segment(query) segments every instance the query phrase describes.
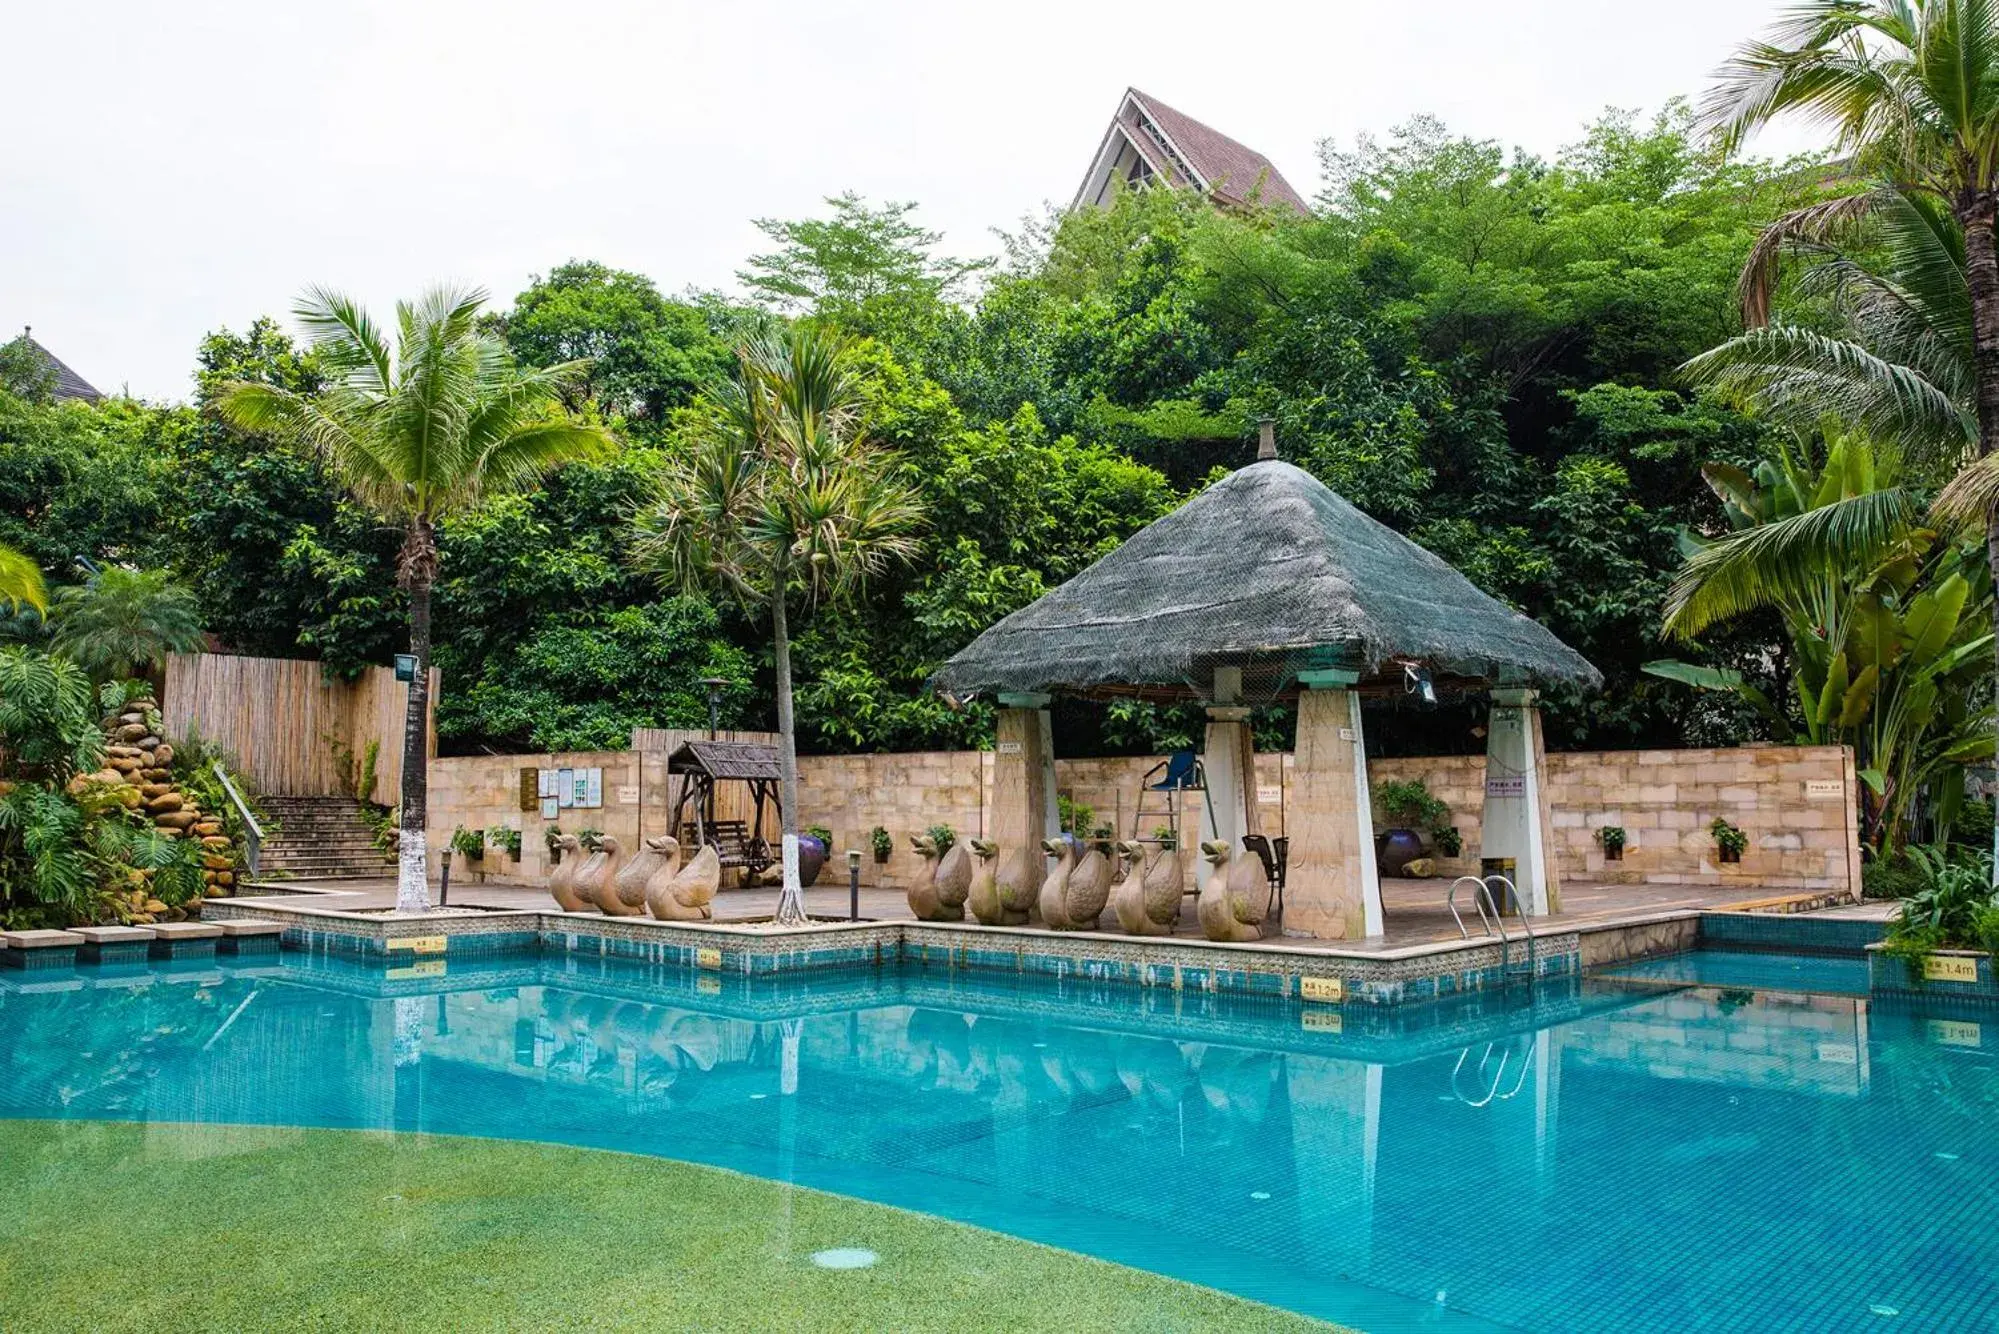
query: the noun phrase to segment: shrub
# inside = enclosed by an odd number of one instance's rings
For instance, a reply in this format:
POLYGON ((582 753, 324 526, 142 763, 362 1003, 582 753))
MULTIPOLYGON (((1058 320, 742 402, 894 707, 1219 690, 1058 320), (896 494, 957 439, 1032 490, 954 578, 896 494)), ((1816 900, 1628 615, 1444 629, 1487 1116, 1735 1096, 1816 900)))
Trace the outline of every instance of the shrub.
POLYGON ((1383 783, 1375 791, 1376 802, 1388 827, 1416 830, 1431 829, 1448 822, 1450 811, 1446 803, 1432 795, 1421 779, 1383 783))
POLYGON ((486 846, 485 831, 481 829, 468 829, 459 825, 451 836, 450 847, 472 861, 477 861, 483 859, 486 846))
POLYGON ((1079 834, 1087 828, 1093 827, 1095 819, 1093 807, 1073 801, 1069 796, 1058 794, 1058 829, 1079 834))
POLYGON ((1923 870, 1905 855, 1898 853, 1888 856, 1878 857, 1865 863, 1862 869, 1863 898, 1881 900, 1905 899, 1920 890, 1926 882, 1923 870))

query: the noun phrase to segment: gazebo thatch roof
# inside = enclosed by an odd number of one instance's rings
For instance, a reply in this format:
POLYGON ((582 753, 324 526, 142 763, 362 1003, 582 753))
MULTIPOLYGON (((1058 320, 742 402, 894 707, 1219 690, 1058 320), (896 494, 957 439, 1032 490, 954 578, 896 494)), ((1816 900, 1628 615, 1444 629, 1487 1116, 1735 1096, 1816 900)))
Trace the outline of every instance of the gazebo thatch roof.
POLYGON ((685 743, 668 758, 668 774, 706 773, 711 778, 727 780, 780 780, 782 775, 776 747, 757 743, 713 741, 694 741, 685 743))
POLYGON ((940 669, 933 685, 960 697, 1007 692, 1100 695, 1138 692, 1207 697, 1216 667, 1242 667, 1246 702, 1271 698, 1293 686, 1298 671, 1311 667, 1345 667, 1371 679, 1393 662, 1419 662, 1441 678, 1601 685, 1599 672, 1543 626, 1485 594, 1447 562, 1367 516, 1302 469, 1270 459, 1239 469, 1045 596, 993 625, 940 669))

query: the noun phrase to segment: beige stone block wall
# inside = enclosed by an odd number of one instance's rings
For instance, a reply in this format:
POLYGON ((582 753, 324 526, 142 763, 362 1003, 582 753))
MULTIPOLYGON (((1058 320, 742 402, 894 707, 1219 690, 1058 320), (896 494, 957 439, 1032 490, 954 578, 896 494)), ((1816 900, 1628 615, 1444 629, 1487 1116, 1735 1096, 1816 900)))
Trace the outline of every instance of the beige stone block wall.
MULTIPOLYGON (((1577 880, 1740 886, 1745 889, 1859 889, 1855 776, 1851 754, 1840 747, 1770 747, 1549 754, 1547 758, 1555 860, 1562 877, 1577 880), (1708 825, 1719 814, 1744 830, 1750 841, 1740 865, 1721 865, 1708 825), (1628 842, 1622 862, 1606 861, 1596 834, 1606 824, 1625 827, 1628 842)), ((963 837, 986 834, 991 825, 993 756, 985 751, 802 757, 800 764, 801 825, 825 825, 834 832, 832 855, 821 885, 844 884, 844 851, 861 849, 863 884, 900 887, 919 866, 908 837, 940 822, 963 837), (873 862, 868 834, 878 823, 890 832, 896 847, 885 866, 873 862)), ((600 811, 565 811, 562 828, 597 827, 617 837, 628 856, 642 833, 664 832, 677 783, 665 777, 663 752, 450 758, 432 762, 432 845, 441 849, 454 826, 518 825, 524 832, 524 858, 516 869, 488 856, 489 879, 538 884, 546 872, 540 814, 517 809, 520 768, 595 766, 604 768, 605 806, 600 811), (641 799, 620 803, 618 790, 635 786, 641 799)), ((1465 846, 1462 858, 1439 864, 1442 875, 1477 868, 1485 758, 1468 756, 1371 759, 1371 784, 1417 777, 1448 804, 1465 846)), ((1142 781, 1159 756, 1059 760, 1055 768, 1058 793, 1092 807, 1096 823, 1112 824, 1121 838, 1132 833, 1142 781)), ((1293 757, 1287 753, 1256 756, 1258 816, 1265 833, 1284 834, 1293 792, 1293 757)), ((1182 825, 1205 837, 1205 815, 1197 795, 1189 794, 1182 825)), ((1148 813, 1138 832, 1149 837, 1164 819, 1148 813)))

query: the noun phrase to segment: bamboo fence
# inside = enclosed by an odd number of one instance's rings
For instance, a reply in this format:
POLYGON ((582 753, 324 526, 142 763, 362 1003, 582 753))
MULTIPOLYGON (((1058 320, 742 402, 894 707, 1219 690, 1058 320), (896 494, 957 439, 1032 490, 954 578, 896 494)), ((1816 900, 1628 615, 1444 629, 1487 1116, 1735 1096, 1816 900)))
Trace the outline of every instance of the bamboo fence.
MULTIPOLYGON (((392 804, 400 787, 407 688, 388 667, 368 667, 354 682, 328 678, 317 661, 206 654, 169 656, 162 705, 168 734, 179 739, 195 734, 225 749, 261 793, 277 796, 328 796, 345 794, 351 781, 347 767, 360 768, 372 743, 378 747, 372 791, 354 795, 392 804)), ((429 754, 436 755, 434 716, 442 675, 432 668, 429 754)))

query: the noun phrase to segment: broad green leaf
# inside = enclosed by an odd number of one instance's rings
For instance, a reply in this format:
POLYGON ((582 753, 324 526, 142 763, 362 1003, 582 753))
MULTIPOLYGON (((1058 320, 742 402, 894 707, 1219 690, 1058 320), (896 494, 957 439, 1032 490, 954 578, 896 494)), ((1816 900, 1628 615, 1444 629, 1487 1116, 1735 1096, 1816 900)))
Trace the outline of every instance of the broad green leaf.
POLYGON ((1866 784, 1868 788, 1878 796, 1884 793, 1886 785, 1886 778, 1882 771, 1876 768, 1867 768, 1859 771, 1858 776, 1860 780, 1866 784))
POLYGON ((1846 655, 1842 652, 1834 655, 1826 675, 1825 681, 1814 708, 1814 720, 1821 732, 1838 716, 1838 710, 1850 683, 1846 655))
POLYGON ((1872 705, 1874 695, 1879 679, 1879 669, 1870 664, 1854 679, 1842 698, 1838 718, 1838 726, 1843 729, 1857 726, 1867 715, 1872 705))
POLYGON ((1968 582, 1959 574, 1953 573, 1937 585, 1914 598, 1904 622, 1913 660, 1921 665, 1942 652, 1955 632, 1970 589, 1968 582))
POLYGON ((1676 660, 1656 660, 1645 664, 1640 668, 1645 674, 1706 689, 1735 691, 1743 687, 1745 683, 1741 673, 1735 670, 1687 663, 1676 660))

